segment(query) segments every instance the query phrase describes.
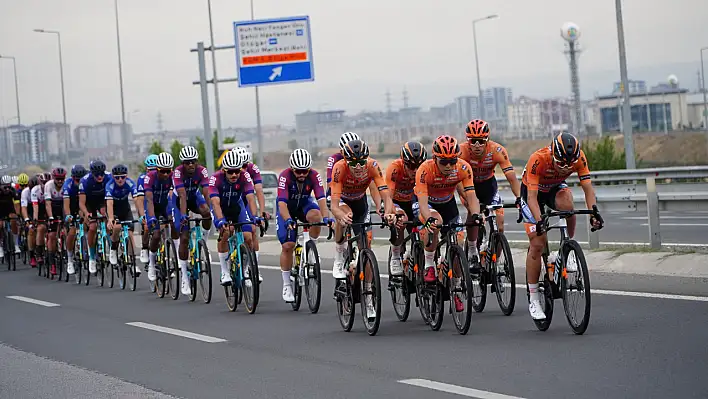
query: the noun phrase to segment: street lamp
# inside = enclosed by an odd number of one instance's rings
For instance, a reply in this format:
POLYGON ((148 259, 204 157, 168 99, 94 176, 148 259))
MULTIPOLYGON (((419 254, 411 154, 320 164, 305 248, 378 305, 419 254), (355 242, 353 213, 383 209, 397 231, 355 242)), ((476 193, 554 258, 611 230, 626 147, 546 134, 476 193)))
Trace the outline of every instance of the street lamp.
POLYGON ((34 29, 34 32, 42 33, 55 34, 57 35, 59 55, 60 79, 61 87, 62 105, 63 121, 65 132, 64 138, 65 142, 65 147, 63 152, 65 161, 67 160, 68 140, 69 138, 67 121, 66 114, 66 108, 65 95, 64 80, 63 65, 62 52, 61 39, 60 32, 51 30, 39 29, 34 29))
POLYGON ((626 50, 625 43, 621 0, 615 0, 616 16, 620 66, 621 82, 623 88, 622 95, 624 102, 622 105, 622 114, 623 124, 622 129, 624 136, 624 142, 626 161, 626 169, 636 169, 632 131, 631 107, 626 57, 626 50))
POLYGON ((473 33, 474 50, 475 54, 476 70, 477 77, 478 93, 479 97, 478 99, 479 109, 480 116, 483 120, 485 117, 485 112, 486 104, 484 104, 481 83, 479 68, 479 63, 477 42, 476 37, 476 23, 479 22, 498 18, 499 15, 493 14, 485 17, 476 19, 472 21, 473 33))
MULTIPOLYGON (((683 130, 683 115, 681 95, 681 91, 679 87, 679 81, 676 75, 671 74, 667 78, 668 83, 673 89, 677 89, 678 100, 679 110, 679 124, 678 126, 679 130, 683 130)), ((673 125, 673 114, 672 116, 672 127, 673 125)))
POLYGON ((702 84, 703 102, 704 108, 703 113, 704 127, 708 132, 708 103, 706 91, 705 80, 705 73, 703 55, 703 51, 708 50, 708 47, 704 47, 700 49, 701 65, 701 78, 702 84))
POLYGON ((18 125, 21 124, 20 107, 19 98, 18 81, 16 65, 16 60, 14 56, 6 56, 0 55, 0 58, 11 59, 13 64, 14 80, 16 99, 17 115, 18 125))
POLYGON ((216 55, 213 30, 212 17, 211 0, 207 0, 208 12, 209 23, 210 37, 210 44, 212 51, 212 57, 213 83, 214 88, 215 108, 215 113, 217 126, 217 130, 218 134, 222 135, 222 126, 220 108, 220 100, 218 86, 218 82, 216 64, 216 55))
POLYGON ((126 121, 126 117, 124 101, 123 79, 122 68, 122 62, 120 40, 119 22, 118 5, 118 0, 114 0, 116 31, 118 62, 119 82, 120 90, 121 112, 121 158, 125 158, 126 154, 125 153, 127 145, 126 121))

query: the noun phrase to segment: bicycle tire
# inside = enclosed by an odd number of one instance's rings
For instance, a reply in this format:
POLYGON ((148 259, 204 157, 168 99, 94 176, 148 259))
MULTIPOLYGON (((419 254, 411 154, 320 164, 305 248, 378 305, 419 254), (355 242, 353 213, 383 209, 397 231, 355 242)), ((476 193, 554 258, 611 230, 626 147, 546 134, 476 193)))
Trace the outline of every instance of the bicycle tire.
POLYGON ((88 256, 88 247, 87 238, 85 234, 81 238, 81 247, 83 250, 82 259, 83 259, 81 267, 82 269, 82 273, 86 273, 83 275, 85 287, 90 284, 90 280, 91 274, 89 270, 88 263, 89 263, 88 256))
POLYGON ((82 283, 83 271, 83 257, 81 253, 81 236, 80 238, 77 231, 77 235, 75 238, 73 252, 74 250, 74 257, 73 255, 75 273, 74 275, 76 284, 79 285, 82 283))
MULTIPOLYGON (((568 255, 572 249, 573 253, 575 251, 578 269, 575 274, 579 273, 583 281, 583 287, 580 288, 584 292, 586 299, 582 321, 578 323, 573 322, 573 317, 569 314, 569 310, 567 290, 568 279, 561 277, 561 288, 562 292, 564 309, 568 323, 575 334, 580 335, 584 334, 587 329, 589 323, 591 311, 591 291, 589 274, 585 257, 581 247, 575 240, 568 240, 563 247, 563 256, 564 262, 568 260, 568 255)), ((564 273, 567 265, 563 265, 564 273)))
POLYGON ((392 256, 391 248, 389 248, 388 260, 389 270, 389 285, 388 290, 390 293, 392 304, 395 313, 399 321, 404 322, 408 319, 410 311, 410 295, 406 278, 405 273, 400 276, 393 276, 390 272, 390 267, 392 256), (398 295, 399 291, 403 302, 402 304, 397 302, 398 295))
MULTIPOLYGON (((292 285, 294 301, 290 303, 293 311, 298 311, 301 305, 302 297, 302 288, 300 285, 300 278, 299 273, 293 273, 293 268, 291 267, 290 275, 291 277, 291 285, 292 285)), ((297 257, 293 257, 293 264, 295 261, 297 257)), ((304 256, 302 253, 302 251, 300 256, 304 256)), ((304 248, 300 248, 303 250, 304 252, 304 248)))
POLYGON ((424 281, 425 267, 424 249, 421 243, 416 243, 412 249, 413 253, 413 264, 415 276, 416 298, 416 303, 422 319, 426 325, 429 325, 432 319, 430 312, 431 308, 430 304, 431 296, 424 281))
POLYGON ((227 306, 230 312, 234 312, 237 308, 240 303, 239 298, 240 286, 237 282, 236 274, 237 274, 239 265, 234 264, 234 258, 230 252, 228 259, 229 269, 231 274, 232 280, 231 284, 223 286, 226 297, 227 306))
POLYGON ((245 243, 240 243, 241 261, 241 267, 248 267, 249 279, 244 277, 241 282, 241 289, 243 292, 243 299, 245 303, 246 309, 249 314, 253 314, 256 312, 259 301, 260 290, 258 265, 254 253, 247 247, 245 243), (248 284, 249 280, 252 284, 248 284), (251 291, 250 295, 247 294, 251 291))
POLYGON ((319 310, 321 303, 321 271, 320 260, 317 247, 314 241, 308 241, 305 247, 306 258, 307 260, 305 278, 305 288, 309 309, 312 314, 316 314, 319 310), (314 285, 313 292, 309 289, 314 285))
MULTIPOLYGON (((551 324, 553 316, 554 299, 549 277, 547 271, 546 265, 548 261, 546 253, 542 257, 541 279, 539 279, 539 289, 541 297, 541 302, 543 307, 543 311, 546 316, 546 319, 536 320, 532 320, 539 331, 547 331, 551 324)), ((527 297, 529 297, 528 284, 527 282, 527 297)))
POLYGON ((471 284, 469 266, 466 259, 466 255, 463 250, 459 245, 452 245, 449 247, 448 260, 448 264, 452 273, 448 276, 455 277, 454 266, 454 258, 459 259, 461 274, 458 278, 462 278, 460 285, 461 292, 465 294, 465 298, 464 302, 465 308, 464 316, 460 320, 455 316, 460 312, 457 312, 454 304, 455 290, 453 281, 449 278, 448 285, 450 301, 450 307, 456 329, 460 335, 465 335, 468 333, 471 323, 473 305, 471 284))
POLYGON ((137 283, 136 260, 136 256, 134 250, 134 245, 132 237, 129 237, 126 241, 126 251, 128 260, 126 266, 128 270, 124 273, 126 276, 130 275, 130 287, 131 291, 135 291, 137 288, 137 283))
MULTIPOLYGON (((481 253, 478 257, 478 265, 481 272, 477 275, 473 275, 470 273, 470 281, 472 296, 472 307, 476 313, 481 313, 485 309, 487 297, 487 282, 485 278, 485 271, 482 267, 481 260, 481 253), (475 291, 479 292, 479 296, 477 295, 475 291)), ((486 232, 484 226, 480 226, 479 234, 477 242, 478 251, 486 232)), ((468 241, 465 239, 464 250, 465 258, 468 251, 468 241)))
POLYGON ((381 299, 381 284, 378 263, 374 252, 368 248, 364 248, 359 255, 360 263, 360 301, 362 317, 368 335, 372 336, 376 335, 380 327, 382 306, 381 299), (375 312, 374 321, 370 320, 371 318, 367 317, 366 301, 364 296, 365 286, 367 278, 367 260, 371 267, 371 287, 372 293, 370 293, 372 299, 375 312))
POLYGON ((24 265, 26 265, 28 261, 28 251, 27 232, 23 226, 22 231, 20 237, 20 245, 22 261, 24 265))
POLYGON ((179 255, 178 255, 173 239, 167 239, 165 245, 165 249, 166 271, 171 297, 174 301, 179 298, 181 291, 181 270, 178 264, 179 255))
MULTIPOLYGON (((506 284, 510 287, 500 287, 501 283, 497 275, 498 268, 495 261, 491 269, 494 270, 491 274, 498 303, 503 314, 507 316, 511 315, 514 310, 516 297, 515 272, 512 253, 507 239, 504 234, 498 233, 495 239, 495 244, 501 246, 501 251, 507 261, 507 263, 504 269, 508 280, 506 284), (502 291, 508 290, 510 294, 508 304, 505 304, 502 298, 502 291)), ((498 253, 495 247, 494 254, 498 253)))
POLYGON ((110 261, 110 251, 112 247, 112 243, 110 238, 106 237, 104 241, 104 252, 105 250, 104 259, 104 274, 109 273, 109 285, 108 283, 109 288, 113 288, 115 284, 115 276, 114 265, 110 261))
POLYGON ((10 230, 10 237, 8 243, 8 270, 15 271, 16 271, 16 255, 14 251, 15 251, 15 242, 14 235, 10 230))
MULTIPOLYGON (((159 298, 163 298, 167 292, 167 267, 166 254, 160 249, 156 258, 156 278, 154 283, 155 285, 155 290, 159 298)), ((161 243, 159 247, 164 247, 166 252, 166 245, 161 243)))
POLYGON ((61 245, 59 245, 59 251, 62 260, 64 272, 64 281, 67 282, 69 281, 68 264, 68 260, 66 244, 66 233, 63 228, 60 233, 60 240, 61 245))
POLYGON ((120 240, 117 251, 117 263, 116 274, 118 278, 118 282, 120 290, 125 290, 127 282, 127 260, 124 255, 126 251, 123 240, 120 240))
MULTIPOLYGON (((336 303, 339 322, 345 332, 349 332, 352 329, 355 317, 356 309, 353 293, 353 285, 350 276, 348 276, 344 279, 338 280, 335 281, 335 293, 339 287, 340 291, 336 296, 336 303), (348 313, 344 311, 348 309, 348 313)), ((358 277, 356 273, 353 276, 354 280, 354 284, 358 284, 358 277)))
MULTIPOLYGON (((200 264, 200 272, 198 278, 200 283, 202 294, 202 298, 205 304, 210 303, 212 298, 212 273, 209 248, 203 239, 198 242, 200 254, 200 264), (203 281, 206 285, 206 287, 202 283, 203 281)), ((196 288, 196 282, 195 284, 195 290, 196 288)))

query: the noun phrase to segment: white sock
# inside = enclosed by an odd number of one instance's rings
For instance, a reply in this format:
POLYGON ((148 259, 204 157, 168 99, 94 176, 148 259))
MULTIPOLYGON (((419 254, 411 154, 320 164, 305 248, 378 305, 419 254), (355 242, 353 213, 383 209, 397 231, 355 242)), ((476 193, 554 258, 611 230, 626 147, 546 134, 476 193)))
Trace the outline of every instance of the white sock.
POLYGON ((540 298, 538 290, 538 283, 534 284, 529 283, 528 285, 529 289, 529 296, 530 301, 540 301, 540 298))
POLYGON ((67 251, 67 256, 68 262, 73 262, 73 251, 67 251))
POLYGON ((155 266, 156 257, 157 253, 155 252, 149 251, 149 267, 154 268, 155 266))
POLYGON ((392 258, 397 259, 401 257, 401 246, 399 246, 391 245, 392 258))
POLYGON ((180 245, 180 238, 178 238, 173 240, 175 247, 176 250, 179 251, 180 245))
POLYGON ((259 259, 259 251, 255 251, 256 259, 256 263, 259 264, 260 264, 259 259))
POLYGON ((187 276, 187 269, 188 261, 186 260, 179 259, 178 262, 180 269, 181 274, 182 272, 182 278, 186 278, 187 276))
POLYGON ((344 254, 346 251, 347 246, 346 241, 342 243, 336 243, 335 246, 336 250, 335 253, 335 261, 342 262, 343 262, 344 258, 344 254))
POLYGON ((425 266, 426 268, 435 266, 434 265, 434 258, 435 252, 433 251, 429 251, 425 250, 424 252, 425 256, 425 266))
POLYGON ((15 243, 16 247, 19 247, 20 245, 20 237, 19 235, 15 235, 15 243))
POLYGON ((228 265, 227 266, 228 253, 226 252, 223 253, 219 252, 218 255, 221 268, 222 274, 229 274, 228 265))
POLYGON ((468 250, 469 254, 474 255, 478 254, 477 253, 477 241, 475 240, 476 241, 467 240, 468 246, 468 250))
POLYGON ((284 286, 285 285, 289 285, 291 284, 290 275, 290 271, 282 271, 282 277, 284 286))

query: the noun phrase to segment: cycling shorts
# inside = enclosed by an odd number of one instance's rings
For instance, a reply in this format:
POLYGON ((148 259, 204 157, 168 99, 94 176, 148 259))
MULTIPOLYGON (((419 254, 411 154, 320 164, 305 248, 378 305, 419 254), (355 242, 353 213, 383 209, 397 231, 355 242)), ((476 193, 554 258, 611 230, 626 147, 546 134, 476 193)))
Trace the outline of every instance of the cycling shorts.
MULTIPOLYGON (((569 190, 568 186, 564 181, 552 188, 547 192, 538 191, 538 195, 537 197, 541 213, 543 213, 545 206, 553 210, 557 210, 556 205, 556 197, 558 193, 564 190, 569 190)), ((530 224, 534 224, 537 222, 533 216, 528 206, 528 189, 526 185, 522 183, 521 186, 521 205, 522 215, 525 223, 530 224)))
MULTIPOLYGON (((428 208, 438 212, 442 218, 443 224, 451 223, 462 223, 456 201, 454 197, 451 200, 445 203, 439 204, 428 204, 428 208)), ((415 217, 422 223, 426 223, 420 211, 420 207, 418 201, 413 201, 413 212, 415 217)), ((461 231, 462 227, 455 230, 461 231)))
MULTIPOLYGON (((200 191, 197 191, 196 194, 187 200, 187 207, 188 213, 191 212, 196 214, 200 214, 199 208, 207 203, 200 191)), ((176 223, 180 222, 182 215, 180 208, 178 195, 171 195, 169 201, 169 212, 176 223)))
MULTIPOLYGON (((167 219, 170 219, 171 214, 169 211, 169 204, 167 203, 154 203, 153 205, 155 213, 154 216, 159 220, 160 217, 167 219)), ((145 213, 146 217, 148 215, 148 211, 147 202, 145 202, 145 213)))
MULTIPOLYGON (((368 197, 365 194, 363 197, 356 200, 348 200, 340 199, 339 206, 345 205, 349 206, 352 211, 352 223, 365 223, 370 222, 369 205, 368 197)), ((362 226, 353 226, 354 235, 358 235, 362 233, 362 226)), ((372 230, 372 226, 367 226, 364 231, 368 232, 372 230)))
MULTIPOLYGON (((311 196, 299 207, 292 207, 288 204, 288 211, 292 219, 303 223, 307 223, 306 214, 312 210, 320 210, 319 206, 311 196)), ((297 237, 296 237, 294 229, 288 229, 284 219, 280 216, 279 207, 276 207, 276 230, 277 236, 281 244, 288 242, 296 242, 297 237)))
MULTIPOLYGON (((52 215, 54 219, 59 221, 63 221, 64 214, 63 209, 63 202, 53 201, 51 203, 52 211, 52 215)), ((59 227, 59 223, 53 222, 55 223, 48 224, 48 232, 57 232, 59 227)))
MULTIPOLYGON (((14 203, 10 201, 4 201, 0 202, 0 219, 6 218, 10 216, 11 215, 16 213, 15 210, 14 203)), ((39 205, 43 207, 43 203, 39 205)))
MULTIPOLYGON (((226 208, 222 207, 221 209, 224 217, 227 222, 242 223, 253 222, 253 219, 249 215, 246 209, 246 206, 241 203, 226 208)), ((241 225, 241 230, 244 232, 248 232, 250 233, 254 231, 252 224, 241 225)), ((217 217, 212 206, 211 211, 212 219, 216 221, 217 217)))
MULTIPOLYGON (((498 191, 498 186, 496 178, 493 177, 489 179, 481 182, 475 182, 475 193, 481 205, 502 205, 503 201, 498 191)), ((504 215, 504 209, 500 208, 495 211, 496 214, 500 216, 504 215)))
MULTIPOLYGON (((131 209, 129 199, 121 200, 118 201, 114 200, 113 205, 113 216, 120 221, 129 221, 133 220, 133 214, 131 209)), ((133 230, 134 226, 130 224, 130 229, 133 230)))

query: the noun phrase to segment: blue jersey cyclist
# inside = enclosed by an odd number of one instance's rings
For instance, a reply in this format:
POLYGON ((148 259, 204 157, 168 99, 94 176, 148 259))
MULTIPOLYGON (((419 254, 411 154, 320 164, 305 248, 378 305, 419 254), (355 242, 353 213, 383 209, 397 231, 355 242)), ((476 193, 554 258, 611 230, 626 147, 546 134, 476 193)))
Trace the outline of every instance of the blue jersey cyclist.
POLYGON ((95 160, 90 163, 89 168, 90 173, 81 178, 79 185, 79 207, 84 218, 84 223, 88 225, 88 231, 87 238, 89 249, 89 273, 96 273, 96 248, 97 225, 96 220, 91 219, 105 214, 105 187, 111 176, 106 174, 106 167, 105 163, 99 160, 95 160))
MULTIPOLYGON (((321 175, 317 171, 312 169, 312 157, 306 149, 296 149, 290 156, 289 162, 290 168, 284 170, 279 174, 276 214, 276 225, 277 235, 282 247, 280 261, 283 283, 282 299, 286 302, 295 302, 290 275, 290 271, 293 261, 293 251, 295 247, 296 238, 294 227, 297 221, 307 223, 334 222, 328 216, 324 186, 321 175), (311 198, 314 192, 315 199, 311 198)), ((313 240, 319 237, 321 230, 321 226, 312 226, 308 231, 313 240)))
POLYGON ((79 186, 81 180, 88 172, 84 166, 77 164, 72 167, 71 172, 71 178, 65 180, 61 190, 63 198, 63 203, 65 219, 65 225, 68 226, 68 231, 66 243, 67 269, 67 274, 74 274, 75 270, 73 262, 74 248, 77 230, 76 226, 73 222, 80 212, 79 203, 79 186))
MULTIPOLYGON (((144 164, 146 171, 140 174, 136 182, 137 186, 137 197, 143 197, 143 206, 140 207, 145 211, 146 207, 144 184, 144 180, 147 174, 151 171, 156 170, 157 166, 157 160, 158 156, 155 154, 150 154, 145 158, 144 164)), ((140 216, 141 227, 142 245, 140 255, 140 261, 146 265, 149 261, 149 256, 148 249, 150 236, 145 219, 145 212, 140 216)))
POLYGON ((148 277, 150 281, 156 281, 155 263, 160 241, 160 230, 159 221, 161 217, 165 224, 169 223, 171 228, 172 240, 178 238, 174 224, 170 217, 169 198, 173 189, 172 178, 174 163, 173 157, 168 152, 163 152, 158 155, 156 164, 157 168, 149 172, 144 179, 145 205, 145 209, 147 224, 151 235, 149 246, 148 277))
MULTIPOLYGON (((144 209, 141 209, 142 198, 137 196, 137 186, 135 182, 127 176, 128 172, 127 166, 119 164, 113 167, 111 172, 112 176, 112 180, 107 184, 105 197, 106 201, 107 214, 109 223, 107 227, 112 230, 111 237, 111 248, 109 256, 110 263, 115 266, 117 263, 117 252, 121 230, 121 226, 118 221, 133 221, 133 214, 130 206, 129 197, 133 199, 139 215, 143 215, 144 209)), ((139 268, 136 266, 135 274, 140 274, 139 268)), ((131 232, 129 239, 133 240, 131 232)), ((131 224, 130 228, 132 231, 133 227, 131 224)))
MULTIPOLYGON (((216 228, 221 230, 221 238, 217 244, 217 248, 221 269, 221 284, 227 286, 232 283, 231 274, 227 263, 228 255, 228 238, 231 234, 231 229, 226 228, 226 222, 245 223, 250 222, 262 225, 264 219, 259 217, 252 220, 247 211, 242 196, 246 195, 252 214, 255 214, 254 188, 250 175, 240 167, 247 161, 244 156, 230 150, 222 159, 222 169, 211 176, 209 182, 209 194, 212 207, 212 215, 216 228)), ((252 249, 253 241, 253 227, 251 223, 242 226, 245 243, 252 249)), ((248 268, 244 268, 244 278, 249 279, 248 268)))

